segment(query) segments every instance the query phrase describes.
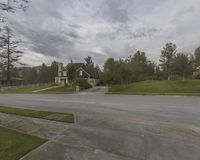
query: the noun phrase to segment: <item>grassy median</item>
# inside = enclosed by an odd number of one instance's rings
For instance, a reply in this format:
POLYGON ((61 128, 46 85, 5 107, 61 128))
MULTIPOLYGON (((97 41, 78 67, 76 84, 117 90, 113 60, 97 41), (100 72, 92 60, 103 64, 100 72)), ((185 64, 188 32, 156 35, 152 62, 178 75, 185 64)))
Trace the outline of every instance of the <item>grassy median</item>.
POLYGON ((162 80, 158 81, 154 80, 155 81, 146 81, 138 82, 126 85, 127 86, 120 85, 112 86, 109 91, 112 93, 121 94, 131 94, 156 95, 200 95, 200 80, 184 80, 186 81, 178 80, 170 80, 172 81, 162 80))
POLYGON ((45 119, 50 120, 64 122, 70 123, 74 123, 74 115, 71 113, 60 113, 56 112, 42 111, 27 109, 16 108, 0 106, 0 112, 9 114, 13 114, 18 115, 30 117, 37 118, 45 119))
POLYGON ((46 140, 33 136, 32 136, 14 131, 6 128, 0 127, 0 159, 3 160, 17 160, 19 159, 32 150, 36 148, 45 142, 46 142, 46 140))

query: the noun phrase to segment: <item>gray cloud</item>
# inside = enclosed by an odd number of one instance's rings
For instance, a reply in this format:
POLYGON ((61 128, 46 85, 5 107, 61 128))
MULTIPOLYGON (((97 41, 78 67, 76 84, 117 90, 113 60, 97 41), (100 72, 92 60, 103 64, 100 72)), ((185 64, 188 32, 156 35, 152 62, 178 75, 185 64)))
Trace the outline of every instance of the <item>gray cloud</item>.
POLYGON ((95 61, 101 64, 109 57, 113 57, 117 58, 121 57, 125 57, 131 54, 138 49, 146 51, 148 56, 157 62, 162 46, 167 42, 172 41, 177 44, 180 50, 184 49, 191 52, 200 44, 199 35, 200 37, 200 21, 198 20, 200 15, 200 0, 180 0, 182 1, 168 0, 163 1, 157 0, 72 0, 33 0, 25 13, 19 12, 8 17, 17 35, 21 37, 26 43, 26 51, 30 51, 31 56, 27 56, 24 59, 31 63, 30 57, 33 59, 32 65, 36 65, 36 61, 37 57, 45 56, 47 62, 55 58, 62 61, 68 61, 72 59, 75 61, 82 61, 85 56, 92 56, 95 61))
POLYGON ((82 26, 77 24, 68 24, 69 27, 74 28, 79 28, 77 29, 82 28, 82 26))
POLYGON ((155 28, 142 28, 144 27, 136 29, 136 31, 131 33, 130 34, 129 38, 131 39, 135 39, 142 38, 151 37, 155 35, 155 34, 159 32, 159 29, 155 28))
POLYGON ((124 9, 122 6, 123 2, 124 4, 123 0, 112 0, 108 1, 107 0, 103 1, 102 7, 100 11, 100 14, 104 17, 102 18, 107 18, 108 21, 113 22, 125 23, 129 20, 128 16, 128 12, 125 7, 124 9))

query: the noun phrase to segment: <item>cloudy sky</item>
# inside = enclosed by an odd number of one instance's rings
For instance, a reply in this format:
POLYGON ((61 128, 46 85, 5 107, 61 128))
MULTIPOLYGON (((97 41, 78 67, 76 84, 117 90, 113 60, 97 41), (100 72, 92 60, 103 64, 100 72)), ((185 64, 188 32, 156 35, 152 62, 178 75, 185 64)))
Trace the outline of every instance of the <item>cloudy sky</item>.
POLYGON ((71 59, 76 62, 82 61, 84 57, 91 56, 96 63, 103 64, 106 59, 110 57, 119 58, 125 58, 133 53, 137 50, 145 51, 149 59, 158 62, 160 51, 165 43, 170 42, 176 43, 179 51, 193 52, 196 47, 200 45, 200 0, 32 0, 28 9, 26 12, 20 12, 9 17, 10 21, 16 33, 24 42, 25 49, 25 54, 22 60, 31 65, 38 65, 43 62, 50 63, 53 59, 67 63, 71 59))

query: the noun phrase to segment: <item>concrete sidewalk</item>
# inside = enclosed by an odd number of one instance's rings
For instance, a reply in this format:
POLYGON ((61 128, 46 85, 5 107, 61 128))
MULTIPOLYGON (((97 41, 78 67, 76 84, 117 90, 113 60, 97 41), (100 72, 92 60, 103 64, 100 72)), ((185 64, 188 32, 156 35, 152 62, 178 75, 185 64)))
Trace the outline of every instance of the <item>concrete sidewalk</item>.
MULTIPOLYGON (((136 122, 132 123, 132 130, 130 131, 121 129, 113 126, 103 128, 99 128, 98 124, 91 126, 82 126, 80 121, 85 120, 86 122, 89 115, 82 115, 78 116, 78 124, 69 124, 45 120, 0 113, 0 125, 6 127, 25 133, 44 138, 49 140, 48 142, 24 156, 21 160, 81 160, 124 160, 195 160, 200 160, 200 139, 198 130, 188 130, 184 132, 183 128, 180 128, 181 132, 179 133, 179 127, 175 133, 171 133, 170 131, 175 131, 175 128, 171 128, 166 124, 162 124, 160 125, 149 122, 136 122), (186 136, 190 135, 190 137, 186 136)), ((96 123, 102 121, 103 118, 109 124, 110 119, 105 117, 95 115, 96 123)), ((88 120, 93 121, 92 123, 95 124, 91 116, 88 120)))
POLYGON ((53 87, 48 87, 43 89, 32 91, 32 93, 38 93, 44 91, 45 91, 56 88, 61 88, 63 86, 51 86, 53 87))

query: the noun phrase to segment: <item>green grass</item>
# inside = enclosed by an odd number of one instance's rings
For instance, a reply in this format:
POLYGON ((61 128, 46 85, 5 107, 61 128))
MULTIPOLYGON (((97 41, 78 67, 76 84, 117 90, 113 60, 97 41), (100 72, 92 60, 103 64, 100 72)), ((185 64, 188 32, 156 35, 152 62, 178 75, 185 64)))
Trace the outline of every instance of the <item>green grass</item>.
POLYGON ((74 89, 68 87, 62 86, 61 87, 49 89, 44 91, 42 91, 37 93, 42 93, 57 94, 61 94, 70 93, 74 92, 74 89))
POLYGON ((11 88, 7 89, 1 93, 31 93, 36 90, 44 89, 50 87, 48 86, 25 86, 25 87, 11 88))
POLYGON ((163 80, 159 81, 144 81, 130 84, 124 87, 125 86, 119 85, 113 86, 109 91, 113 93, 124 94, 148 94, 161 94, 166 95, 164 94, 175 95, 200 95, 200 80, 187 80, 183 81, 179 80, 172 80, 170 81, 163 80))
POLYGON ((46 142, 46 140, 33 136, 32 136, 14 131, 6 128, 0 127, 0 159, 3 160, 17 160, 19 159, 32 150, 36 148, 45 142, 46 142))
POLYGON ((71 113, 61 113, 45 111, 41 111, 28 109, 15 108, 9 107, 0 106, 0 112, 10 114, 12 114, 24 116, 36 118, 47 119, 46 117, 50 115, 55 114, 64 115, 64 118, 60 120, 54 120, 57 121, 69 123, 74 123, 74 115, 71 113))

